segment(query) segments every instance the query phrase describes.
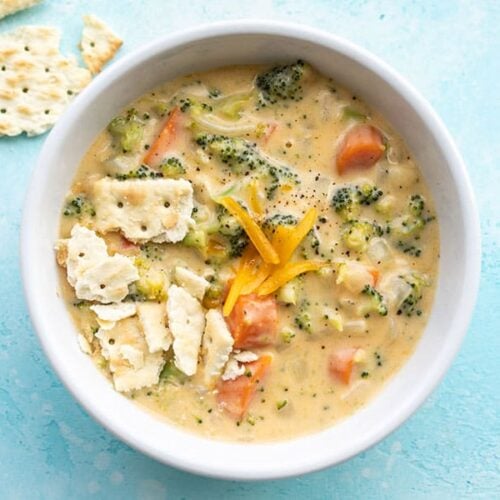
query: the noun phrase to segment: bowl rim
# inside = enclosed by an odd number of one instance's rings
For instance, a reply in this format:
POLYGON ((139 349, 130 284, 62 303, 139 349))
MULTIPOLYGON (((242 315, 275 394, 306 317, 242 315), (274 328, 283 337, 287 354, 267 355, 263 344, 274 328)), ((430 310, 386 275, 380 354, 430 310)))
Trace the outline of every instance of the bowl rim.
MULTIPOLYGON (((481 250, 479 216, 470 181, 463 161, 458 150, 444 124, 430 105, 409 83, 387 64, 368 51, 343 38, 318 29, 288 22, 256 20, 237 20, 205 24, 172 33, 158 38, 129 53, 93 80, 87 88, 79 95, 60 119, 47 138, 40 153, 27 190, 23 209, 20 238, 20 259, 23 290, 32 323, 46 356, 60 379, 79 404, 96 420, 116 437, 143 453, 164 463, 194 473, 217 478, 251 480, 283 478, 322 469, 342 462, 373 446, 395 430, 419 408, 436 388, 448 370, 462 343, 473 313, 479 287, 481 258, 481 250), (367 435, 348 451, 334 459, 326 455, 300 462, 295 466, 274 464, 265 470, 244 470, 231 464, 225 470, 194 460, 180 460, 173 454, 166 453, 157 447, 153 449, 123 427, 117 428, 116 422, 93 404, 92 399, 80 388, 73 387, 68 381, 66 372, 60 365, 45 336, 42 319, 43 314, 38 305, 39 298, 30 285, 30 265, 34 252, 36 237, 36 218, 32 217, 38 178, 43 178, 44 158, 58 140, 58 133, 79 114, 79 107, 100 93, 106 82, 123 77, 129 69, 156 54, 190 43, 223 36, 235 36, 239 35, 278 35, 316 44, 341 53, 377 74, 384 80, 390 82, 396 92, 403 96, 431 132, 441 149, 446 152, 450 169, 454 172, 457 185, 458 197, 469 210, 464 219, 464 231, 468 236, 465 250, 469 256, 464 273, 468 302, 463 302, 454 312, 461 320, 462 328, 453 333, 454 343, 445 355, 441 356, 441 364, 423 386, 419 387, 410 403, 394 412, 387 421, 383 431, 367 435)), ((272 443, 277 447, 290 441, 272 443)))

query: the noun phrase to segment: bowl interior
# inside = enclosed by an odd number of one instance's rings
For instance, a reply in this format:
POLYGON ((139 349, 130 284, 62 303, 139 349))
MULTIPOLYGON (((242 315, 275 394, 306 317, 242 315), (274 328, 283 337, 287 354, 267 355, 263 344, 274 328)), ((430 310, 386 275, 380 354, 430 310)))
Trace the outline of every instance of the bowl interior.
POLYGON ((476 215, 465 170, 449 138, 432 111, 398 76, 371 56, 347 43, 318 32, 290 26, 263 23, 251 25, 241 23, 199 29, 160 40, 127 57, 99 76, 75 102, 51 133, 40 156, 28 194, 23 221, 22 256, 24 286, 33 322, 47 355, 64 383, 89 412, 110 430, 133 446, 165 462, 194 472, 221 477, 247 479, 281 477, 313 470, 342 461, 365 449, 392 431, 418 407, 444 374, 458 348, 468 322, 477 289, 479 245, 476 215), (179 75, 223 65, 285 61, 303 59, 352 90, 381 112, 406 141, 421 167, 435 199, 441 230, 441 259, 439 280, 434 307, 427 328, 414 354, 403 368, 368 406, 340 424, 316 434, 284 442, 252 445, 212 441, 189 434, 150 415, 116 392, 77 346, 75 328, 58 293, 58 277, 53 248, 58 232, 60 209, 79 162, 95 137, 125 105, 151 88, 179 75))

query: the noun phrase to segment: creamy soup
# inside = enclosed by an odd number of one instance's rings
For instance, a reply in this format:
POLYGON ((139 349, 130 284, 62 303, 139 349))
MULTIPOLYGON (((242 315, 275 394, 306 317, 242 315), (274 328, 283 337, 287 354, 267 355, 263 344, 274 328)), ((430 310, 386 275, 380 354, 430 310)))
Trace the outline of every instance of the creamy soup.
POLYGON ((330 426, 364 406, 409 358, 423 331, 432 306, 439 260, 439 236, 433 201, 416 162, 397 133, 363 100, 300 61, 282 66, 233 66, 178 78, 141 97, 121 113, 99 135, 81 162, 61 215, 60 240, 56 243, 62 293, 79 331, 78 342, 119 392, 171 423, 209 437, 250 442, 291 438, 330 426))

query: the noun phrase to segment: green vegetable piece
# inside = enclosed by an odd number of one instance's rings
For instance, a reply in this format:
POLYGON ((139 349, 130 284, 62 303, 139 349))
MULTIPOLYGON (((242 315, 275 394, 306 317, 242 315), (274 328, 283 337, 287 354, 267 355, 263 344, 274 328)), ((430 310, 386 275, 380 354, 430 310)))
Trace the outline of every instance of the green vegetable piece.
POLYGON ((388 314, 388 310, 383 297, 375 288, 370 285, 367 285, 363 288, 362 293, 369 298, 369 302, 366 306, 361 306, 360 313, 364 315, 370 314, 371 312, 375 312, 382 316, 386 316, 388 314))
POLYGON ((123 174, 117 174, 115 177, 116 179, 121 181, 133 179, 149 179, 162 178, 163 174, 154 170, 150 169, 147 165, 141 165, 138 169, 132 170, 127 173, 123 174))
POLYGON ((367 221, 351 220, 343 225, 341 234, 343 242, 349 249, 359 253, 365 252, 368 246, 370 240, 374 235, 382 236, 383 232, 382 228, 376 224, 367 221))
POLYGON ((79 196, 68 200, 63 211, 63 215, 67 217, 75 217, 80 218, 86 215, 93 217, 96 215, 95 209, 89 200, 84 196, 79 196))
POLYGON ((173 360, 168 360, 165 364, 160 374, 160 380, 164 382, 169 383, 176 385, 180 385, 184 384, 188 377, 181 371, 176 367, 173 360))
POLYGON ((287 405, 288 401, 286 400, 281 400, 276 403, 276 407, 279 412, 281 410, 287 405))
POLYGON ((421 315, 421 310, 417 307, 423 296, 423 289, 431 284, 426 276, 416 273, 410 273, 405 275, 400 276, 412 289, 402 302, 397 311, 398 316, 399 315, 403 314, 409 317, 413 316, 414 314, 421 315))
POLYGON ((136 109, 130 109, 125 116, 120 116, 113 119, 108 126, 108 130, 111 134, 118 142, 121 148, 124 153, 132 152, 138 148, 141 142, 143 136, 144 126, 143 122, 138 118, 136 109))
POLYGON ((264 181, 267 199, 273 199, 277 189, 282 186, 287 185, 296 185, 300 183, 298 176, 287 166, 275 164, 258 150, 256 144, 252 143, 241 138, 231 137, 220 135, 202 133, 196 137, 196 143, 215 156, 232 171, 237 174, 248 176, 252 174, 264 181))
POLYGON ((192 229, 187 233, 185 237, 182 241, 182 244, 187 247, 199 249, 201 250, 206 248, 207 244, 207 236, 206 232, 200 229, 192 229))
POLYGON ((255 426, 256 422, 255 418, 253 416, 249 415, 246 420, 249 425, 254 426, 255 426))
MULTIPOLYGON (((419 194, 413 195, 409 199, 406 213, 395 219, 390 226, 392 232, 401 239, 419 238, 420 234, 427 223, 433 220, 435 218, 425 213, 425 199, 419 194)), ((403 251, 406 247, 398 245, 403 251)))
POLYGON ((309 309, 310 303, 306 299, 301 303, 298 314, 295 316, 294 321, 295 325, 300 329, 308 333, 312 333, 312 322, 311 315, 309 309))
POLYGON ((280 336, 282 340, 285 344, 290 344, 295 336, 296 336, 295 332, 293 330, 286 328, 288 329, 284 329, 281 333, 280 336))
POLYGON ((168 177, 173 178, 178 177, 185 174, 186 170, 182 163, 178 158, 174 157, 169 157, 160 165, 160 169, 164 177, 168 177))
POLYGON ((350 119, 359 121, 363 121, 366 120, 367 116, 366 114, 360 111, 355 108, 350 106, 345 106, 342 111, 344 120, 345 119, 350 119))
POLYGON ((260 107, 281 103, 288 101, 301 101, 303 94, 302 81, 308 67, 300 60, 295 63, 287 65, 273 67, 269 70, 257 76, 256 81, 256 86, 259 91, 259 95, 258 102, 260 107))
POLYGON ((228 254, 231 259, 242 255, 249 242, 248 236, 235 217, 228 212, 225 208, 218 204, 217 209, 218 232, 225 238, 229 245, 228 254))
POLYGON ((356 219, 360 213, 362 206, 368 206, 376 202, 384 193, 376 186, 369 184, 365 184, 361 186, 356 185, 352 186, 345 186, 338 189, 334 194, 332 198, 331 205, 335 212, 341 216, 344 220, 349 221, 356 219))

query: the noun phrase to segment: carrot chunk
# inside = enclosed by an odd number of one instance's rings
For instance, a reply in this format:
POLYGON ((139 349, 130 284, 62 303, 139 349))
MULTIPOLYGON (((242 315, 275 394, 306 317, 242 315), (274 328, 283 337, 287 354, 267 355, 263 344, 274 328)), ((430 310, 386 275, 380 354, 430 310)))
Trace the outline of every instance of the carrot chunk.
POLYGON ((271 355, 263 355, 257 360, 253 362, 245 364, 245 373, 233 380, 219 381, 217 399, 219 405, 228 413, 237 419, 241 419, 247 411, 250 405, 259 385, 263 380, 272 361, 271 355))
POLYGON ((254 294, 241 295, 238 299, 226 321, 234 339, 234 348, 239 349, 245 349, 258 347, 262 347, 273 344, 276 337, 278 326, 278 307, 275 298, 271 296, 267 296, 261 297, 254 294))
POLYGON ((328 368, 331 376, 339 380, 347 385, 350 381, 353 369, 355 353, 359 350, 356 348, 346 348, 342 349, 339 349, 330 356, 328 368))
POLYGON ((174 108, 170 114, 166 122, 164 127, 155 141, 150 147, 142 162, 150 167, 156 167, 160 165, 166 153, 174 141, 177 134, 177 130, 182 113, 179 108, 174 108))
POLYGON ((373 166, 381 158, 385 148, 382 133, 376 128, 370 125, 362 124, 354 127, 347 132, 338 150, 336 160, 337 171, 341 175, 352 169, 365 169, 373 166))

